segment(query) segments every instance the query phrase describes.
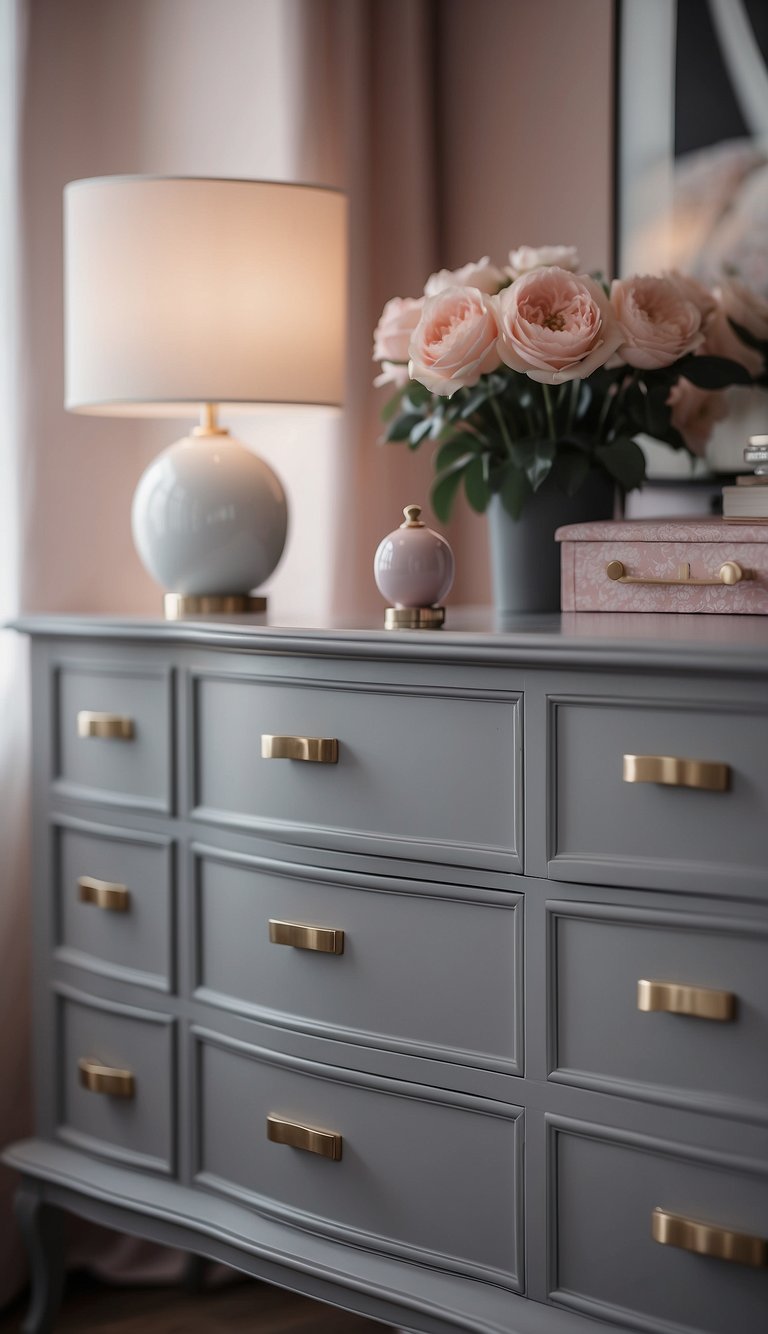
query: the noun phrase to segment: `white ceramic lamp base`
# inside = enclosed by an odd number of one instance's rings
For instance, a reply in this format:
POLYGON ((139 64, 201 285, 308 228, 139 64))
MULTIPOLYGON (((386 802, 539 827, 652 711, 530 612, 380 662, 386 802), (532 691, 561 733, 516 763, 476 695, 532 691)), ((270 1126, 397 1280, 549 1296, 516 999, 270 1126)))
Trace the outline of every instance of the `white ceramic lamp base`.
POLYGON ((166 615, 175 618, 188 614, 263 610, 266 600, 250 598, 251 590, 260 586, 274 570, 281 557, 287 533, 287 503, 281 483, 270 467, 250 450, 224 432, 215 432, 188 435, 164 451, 149 465, 137 485, 132 508, 133 537, 139 556, 152 577, 175 596, 167 598, 166 615))

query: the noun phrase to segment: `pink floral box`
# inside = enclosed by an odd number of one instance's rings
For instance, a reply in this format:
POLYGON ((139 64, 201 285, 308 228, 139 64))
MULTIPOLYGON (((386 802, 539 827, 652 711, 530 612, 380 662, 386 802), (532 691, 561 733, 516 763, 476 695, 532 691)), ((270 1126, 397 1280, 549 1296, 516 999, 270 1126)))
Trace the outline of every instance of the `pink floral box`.
POLYGON ((768 523, 725 523, 721 518, 694 518, 592 522, 561 527, 554 535, 561 544, 561 604, 563 611, 609 611, 768 614, 768 523))

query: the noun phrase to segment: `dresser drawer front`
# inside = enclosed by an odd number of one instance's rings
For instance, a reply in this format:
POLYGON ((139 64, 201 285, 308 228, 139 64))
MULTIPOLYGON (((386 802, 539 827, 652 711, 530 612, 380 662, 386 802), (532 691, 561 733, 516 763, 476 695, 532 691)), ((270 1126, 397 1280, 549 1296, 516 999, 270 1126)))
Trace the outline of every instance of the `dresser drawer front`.
POLYGON ((548 964, 555 1000, 550 1036, 550 1077, 565 1082, 760 1121, 768 1117, 768 931, 764 923, 648 910, 553 902, 548 905, 548 964), (654 988, 653 1009, 641 1009, 650 999, 641 982, 677 984, 677 990, 654 988))
POLYGON ((666 1147, 653 1141, 621 1139, 599 1129, 555 1120, 550 1123, 550 1206, 557 1208, 556 1247, 551 1259, 550 1296, 559 1303, 608 1320, 624 1321, 648 1331, 696 1330, 706 1334, 764 1334, 768 1301, 768 1271, 654 1241, 651 1220, 656 1209, 711 1226, 715 1239, 725 1231, 760 1239, 768 1238, 768 1180, 764 1166, 753 1171, 690 1152, 683 1146, 666 1147))
POLYGON ((294 867, 279 867, 273 862, 217 854, 211 849, 198 849, 196 861, 197 992, 200 998, 247 1012, 267 1013, 290 1026, 321 1029, 324 1035, 482 1067, 522 1074, 522 897, 511 894, 488 895, 488 904, 460 898, 460 891, 412 887, 401 881, 294 867), (281 944, 270 939, 269 920, 344 933, 333 940, 340 953, 281 944), (461 979, 463 997, 456 1003, 457 979, 461 979))
POLYGON ((174 1125, 172 1087, 174 1078, 174 1024, 170 1016, 132 1007, 113 1005, 61 989, 58 999, 58 1047, 60 1103, 57 1135, 71 1144, 130 1165, 164 1173, 174 1172, 174 1125), (123 1074, 123 1092, 113 1093, 109 1076, 98 1076, 98 1071, 123 1074), (93 1085, 104 1084, 103 1089, 85 1087, 84 1064, 93 1074, 93 1085))
POLYGON ((407 688, 364 687, 359 683, 317 686, 201 675, 195 679, 195 815, 259 830, 285 832, 306 843, 451 862, 520 871, 521 731, 519 722, 520 698, 407 688), (307 762, 300 759, 268 758, 263 754, 262 736, 337 742, 337 762, 307 762))
POLYGON ((550 812, 550 875, 567 880, 728 892, 733 881, 764 885, 768 812, 768 714, 751 714, 715 704, 658 703, 600 698, 550 699, 550 753, 554 771, 551 789, 555 806, 550 812))
POLYGON ((172 750, 173 746, 169 672, 144 668, 59 664, 55 670, 55 749, 54 772, 56 790, 66 795, 106 804, 168 813, 171 809, 172 750))
POLYGON ((198 1182, 318 1232, 514 1288, 521 1287, 522 1205, 522 1114, 519 1109, 450 1094, 435 1095, 413 1085, 340 1072, 328 1066, 286 1058, 198 1030, 198 1182), (289 1146, 307 1136, 307 1128, 324 1133, 313 1151, 289 1146), (267 1118, 276 1118, 288 1143, 274 1142, 267 1134, 267 1118), (338 1136, 339 1161, 328 1156, 332 1136, 338 1136))
POLYGON ((75 822, 56 825, 56 923, 57 957, 76 966, 138 984, 169 992, 172 987, 173 929, 172 846, 169 840, 112 829, 83 828, 75 822))

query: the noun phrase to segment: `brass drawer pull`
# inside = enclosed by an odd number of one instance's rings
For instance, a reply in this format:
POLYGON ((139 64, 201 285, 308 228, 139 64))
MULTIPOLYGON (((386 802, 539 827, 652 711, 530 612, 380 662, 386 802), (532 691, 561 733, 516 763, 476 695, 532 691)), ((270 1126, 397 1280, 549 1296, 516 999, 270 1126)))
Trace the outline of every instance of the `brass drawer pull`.
POLYGON ((632 576, 627 573, 624 564, 618 560, 611 560, 606 567, 607 577, 612 581, 625 584, 677 586, 733 586, 744 580, 753 579, 753 572, 749 569, 741 567, 736 561, 727 561, 722 564, 716 576, 708 578, 691 578, 689 563, 680 564, 675 578, 664 578, 632 576))
POLYGON ((712 1257, 757 1268, 768 1267, 768 1242, 762 1238, 711 1225, 669 1212, 661 1208, 655 1208, 652 1214, 651 1228, 653 1240, 662 1245, 672 1246, 700 1255, 712 1257))
POLYGON ((92 904, 106 911, 119 912, 125 912, 129 910, 130 904, 130 892, 125 885, 110 882, 87 876, 78 877, 78 889, 79 901, 88 904, 92 904))
POLYGON ((340 1161, 342 1157, 342 1136, 335 1132, 325 1131, 271 1115, 267 1116, 267 1138, 272 1142, 285 1145, 325 1157, 333 1161, 340 1161))
POLYGON ((87 1058, 81 1058, 78 1062, 80 1084, 89 1091, 108 1095, 116 1098, 129 1099, 133 1098, 135 1093, 135 1079, 132 1071, 105 1066, 98 1062, 87 1058))
POLYGON ((79 738, 98 738, 130 740, 134 737, 134 722, 131 718, 108 713, 80 710, 77 715, 77 732, 79 738))
POLYGON ((261 753, 263 759, 285 759, 328 764, 336 764, 338 760, 338 742, 336 738, 327 738, 291 735, 275 735, 263 734, 261 738, 261 753))
POLYGON ((269 938, 271 943, 307 950, 342 955, 344 948, 344 931, 340 929, 320 927, 274 919, 269 919, 269 938))
POLYGON ((721 762, 696 760, 670 756, 623 754, 623 781, 627 783, 652 783, 722 792, 728 790, 731 771, 729 765, 721 762))
POLYGON ((735 1018, 736 998, 732 992, 677 983, 639 979, 637 986, 637 1009, 644 1012, 659 1012, 682 1015, 717 1021, 731 1021, 735 1018))

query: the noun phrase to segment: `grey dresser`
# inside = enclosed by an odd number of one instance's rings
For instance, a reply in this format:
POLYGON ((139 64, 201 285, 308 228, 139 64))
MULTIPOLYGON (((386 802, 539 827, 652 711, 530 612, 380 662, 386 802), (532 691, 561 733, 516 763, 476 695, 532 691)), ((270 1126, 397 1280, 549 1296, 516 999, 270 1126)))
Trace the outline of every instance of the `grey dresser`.
POLYGON ((505 630, 454 614, 444 632, 38 617, 18 623, 33 639, 37 1138, 10 1147, 5 1159, 22 1174, 17 1207, 34 1268, 29 1334, 55 1327, 62 1210, 182 1248, 420 1334, 591 1334, 629 1329, 664 1334, 766 1334, 768 1318, 768 622, 756 618, 579 616, 533 620, 505 630))

